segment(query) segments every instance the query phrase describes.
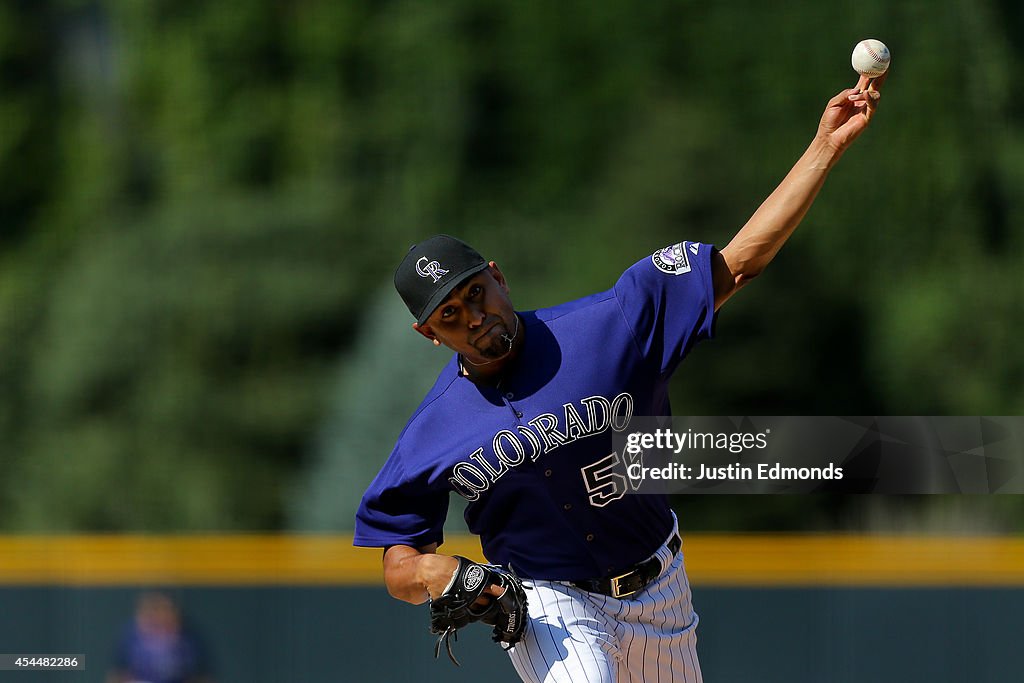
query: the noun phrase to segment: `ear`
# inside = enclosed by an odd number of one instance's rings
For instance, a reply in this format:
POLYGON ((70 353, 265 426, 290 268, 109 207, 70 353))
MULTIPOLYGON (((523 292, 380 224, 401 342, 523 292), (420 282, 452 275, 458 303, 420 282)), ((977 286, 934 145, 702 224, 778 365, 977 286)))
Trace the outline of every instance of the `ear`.
POLYGON ((506 280, 503 274, 494 261, 490 261, 488 265, 490 274, 506 294, 509 294, 510 290, 506 280))
POLYGON ((421 326, 414 321, 412 328, 427 339, 431 341, 436 346, 440 346, 441 342, 435 336, 428 322, 421 326))

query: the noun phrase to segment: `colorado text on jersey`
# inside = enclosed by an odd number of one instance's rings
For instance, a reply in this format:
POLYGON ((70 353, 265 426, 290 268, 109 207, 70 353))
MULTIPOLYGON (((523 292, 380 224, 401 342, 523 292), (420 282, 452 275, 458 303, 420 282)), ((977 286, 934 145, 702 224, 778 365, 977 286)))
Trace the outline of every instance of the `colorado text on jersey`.
POLYGON ((628 426, 633 414, 634 398, 624 391, 611 399, 596 395, 581 399, 578 406, 571 402, 563 405, 563 414, 543 413, 517 426, 515 430, 503 429, 494 434, 489 447, 494 461, 484 456, 485 446, 481 446, 453 467, 449 482, 454 490, 469 501, 475 501, 506 473, 528 461, 535 461, 542 455, 586 437, 606 432, 609 428, 616 432, 623 432, 628 426))

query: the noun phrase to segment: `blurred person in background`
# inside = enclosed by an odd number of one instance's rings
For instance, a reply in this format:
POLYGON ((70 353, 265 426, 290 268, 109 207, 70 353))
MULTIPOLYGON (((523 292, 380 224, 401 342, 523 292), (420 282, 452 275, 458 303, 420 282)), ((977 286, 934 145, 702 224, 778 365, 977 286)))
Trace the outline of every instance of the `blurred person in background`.
POLYGON ((114 666, 107 678, 107 683, 213 683, 207 649, 196 632, 187 625, 176 602, 166 593, 152 591, 143 593, 139 596, 134 617, 126 626, 117 646, 114 666))

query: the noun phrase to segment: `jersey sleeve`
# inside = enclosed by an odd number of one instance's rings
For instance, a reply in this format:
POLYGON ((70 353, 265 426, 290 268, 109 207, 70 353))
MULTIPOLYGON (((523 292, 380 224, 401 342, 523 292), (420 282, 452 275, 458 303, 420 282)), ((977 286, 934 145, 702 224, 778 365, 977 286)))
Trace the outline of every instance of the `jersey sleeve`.
POLYGON ((630 329, 641 354, 662 373, 671 373, 697 342, 713 336, 715 319, 714 294, 711 267, 712 246, 694 242, 683 242, 661 249, 627 269, 615 285, 613 290, 626 324, 630 329))
POLYGON ((393 545, 405 545, 417 547, 443 542, 443 526, 447 515, 449 498, 448 491, 429 486, 426 475, 410 475, 405 472, 397 447, 364 495, 356 513, 354 540, 354 545, 368 547, 387 547, 393 545))

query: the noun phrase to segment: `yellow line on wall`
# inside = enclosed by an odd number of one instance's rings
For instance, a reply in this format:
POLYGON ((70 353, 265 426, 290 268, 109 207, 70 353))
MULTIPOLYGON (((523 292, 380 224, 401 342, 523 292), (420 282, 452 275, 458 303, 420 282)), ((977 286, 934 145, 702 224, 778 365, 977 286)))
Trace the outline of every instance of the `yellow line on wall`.
MULTIPOLYGON (((126 585, 377 585, 381 583, 381 550, 352 547, 351 536, 271 535, 185 536, 112 535, 108 536, 0 536, 0 585, 58 585, 81 586, 126 585)), ((684 537, 684 550, 690 581, 697 586, 876 586, 1024 586, 1024 539, 993 537, 920 537, 812 535, 690 535, 684 537)), ((449 537, 442 551, 483 559, 477 539, 465 536, 449 537)))
POLYGON ((1024 586, 1024 539, 989 537, 936 537, 748 535, 727 536, 694 535, 683 539, 686 562, 691 582, 696 585, 761 586, 1024 586))
MULTIPOLYGON (((382 582, 381 551, 377 549, 353 548, 351 536, 245 535, 148 536, 138 535, 111 535, 107 536, 0 536, 0 584, 127 585, 183 584, 225 585, 283 584, 377 584, 382 582)), ((451 552, 481 558, 480 545, 473 537, 450 539, 451 552)))

